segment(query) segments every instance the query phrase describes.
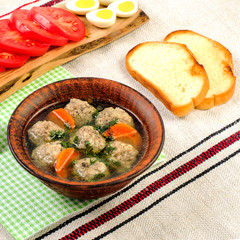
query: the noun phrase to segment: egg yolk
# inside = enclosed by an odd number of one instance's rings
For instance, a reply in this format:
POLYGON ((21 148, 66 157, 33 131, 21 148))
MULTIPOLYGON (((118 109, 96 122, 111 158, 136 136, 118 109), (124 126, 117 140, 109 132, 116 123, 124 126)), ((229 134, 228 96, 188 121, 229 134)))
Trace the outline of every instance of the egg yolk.
POLYGON ((131 1, 126 1, 122 3, 121 2, 118 6, 118 9, 123 12, 129 12, 133 10, 134 8, 134 3, 131 1))
POLYGON ((108 9, 103 9, 105 10, 101 10, 97 12, 96 16, 103 19, 108 19, 112 18, 113 14, 113 12, 112 11, 108 9))
POLYGON ((79 8, 90 8, 94 6, 95 5, 95 1, 93 0, 79 0, 77 1, 76 1, 75 5, 79 8))

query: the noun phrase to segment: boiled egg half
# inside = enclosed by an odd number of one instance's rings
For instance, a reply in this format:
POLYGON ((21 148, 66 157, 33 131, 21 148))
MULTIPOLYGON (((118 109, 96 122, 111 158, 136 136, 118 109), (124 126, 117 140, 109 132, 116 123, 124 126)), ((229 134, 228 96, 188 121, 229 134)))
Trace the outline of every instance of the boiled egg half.
POLYGON ((108 5, 108 8, 114 11, 118 17, 130 17, 136 13, 138 9, 138 5, 136 0, 118 0, 108 5))
POLYGON ((97 0, 69 0, 71 1, 67 1, 65 5, 68 10, 76 14, 80 15, 84 15, 89 12, 95 10, 99 8, 99 1, 97 0))
POLYGON ((107 6, 112 3, 118 0, 99 0, 100 4, 106 6, 107 6))
POLYGON ((103 9, 98 9, 87 13, 86 16, 87 20, 92 24, 100 28, 107 28, 113 25, 116 21, 116 13, 110 9, 106 8, 101 8, 103 9))

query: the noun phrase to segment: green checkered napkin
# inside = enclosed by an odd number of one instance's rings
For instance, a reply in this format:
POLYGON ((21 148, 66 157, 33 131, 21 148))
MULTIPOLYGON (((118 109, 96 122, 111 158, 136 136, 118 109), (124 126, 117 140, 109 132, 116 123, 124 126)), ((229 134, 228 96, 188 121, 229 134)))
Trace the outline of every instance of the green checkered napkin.
MULTIPOLYGON (((48 188, 23 169, 15 160, 8 147, 7 140, 7 128, 8 122, 12 113, 18 104, 29 94, 39 88, 45 85, 59 80, 74 77, 62 67, 57 67, 16 92, 9 97, 0 104, 0 145, 1 173, 0 177, 1 185, 1 193, 0 214, 1 222, 6 229, 17 239, 25 239, 38 231, 66 216, 79 210, 93 202, 95 200, 77 200, 68 198, 56 193, 48 188)), ((164 160, 165 158, 164 154, 161 155, 156 162, 157 163, 164 160)))

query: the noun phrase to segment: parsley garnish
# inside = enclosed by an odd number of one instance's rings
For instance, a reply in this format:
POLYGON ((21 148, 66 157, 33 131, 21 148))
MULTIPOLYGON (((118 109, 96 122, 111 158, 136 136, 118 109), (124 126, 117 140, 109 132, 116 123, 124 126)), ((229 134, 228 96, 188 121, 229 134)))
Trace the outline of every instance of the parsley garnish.
POLYGON ((97 160, 98 159, 91 159, 90 157, 90 165, 94 164, 97 160))
POLYGON ((73 145, 74 147, 78 147, 79 143, 79 137, 77 136, 76 135, 73 141, 73 145))
POLYGON ((96 181, 106 176, 105 175, 104 173, 100 173, 96 174, 92 179, 89 179, 89 181, 96 181))
POLYGON ((79 160, 75 160, 71 162, 68 166, 69 168, 74 166, 78 161, 79 160))
POLYGON ((85 147, 84 151, 87 156, 94 157, 96 156, 96 153, 93 152, 93 149, 89 141, 85 141, 85 147))
POLYGON ((121 162, 119 161, 114 161, 116 162, 111 161, 111 163, 113 166, 120 167, 121 166, 121 162))
POLYGON ((53 140, 62 139, 64 137, 65 133, 62 131, 58 130, 54 130, 50 132, 50 138, 53 140))
POLYGON ((72 144, 70 142, 62 140, 60 143, 61 143, 61 144, 64 148, 68 148, 72 147, 72 144))
POLYGON ((101 134, 107 130, 112 126, 116 124, 118 120, 119 119, 115 119, 111 121, 106 124, 107 125, 102 126, 96 125, 98 126, 94 126, 95 131, 96 130, 101 134))
POLYGON ((97 118, 97 117, 99 113, 99 112, 96 108, 96 110, 92 115, 92 116, 94 119, 97 118))
POLYGON ((110 144, 106 146, 101 153, 101 157, 107 158, 111 156, 112 152, 115 150, 114 146, 113 148, 110 144))
POLYGON ((65 122, 64 125, 66 129, 66 130, 70 130, 71 129, 71 125, 67 122, 65 122))

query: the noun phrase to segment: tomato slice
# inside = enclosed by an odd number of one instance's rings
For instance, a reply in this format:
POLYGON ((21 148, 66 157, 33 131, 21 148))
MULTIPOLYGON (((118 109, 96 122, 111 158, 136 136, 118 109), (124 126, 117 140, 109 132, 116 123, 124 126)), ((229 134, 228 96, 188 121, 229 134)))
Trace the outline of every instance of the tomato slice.
POLYGON ((3 19, 1 20, 0 21, 0 28, 1 26, 0 31, 8 30, 9 28, 9 23, 10 23, 9 19, 3 19))
POLYGON ((51 33, 46 30, 37 22, 29 19, 28 16, 29 10, 25 10, 19 9, 13 12, 11 16, 10 20, 13 25, 23 36, 33 40, 51 45, 58 46, 62 46, 67 44, 68 40, 69 39, 51 33))
POLYGON ((18 55, 3 51, 0 48, 0 66, 7 68, 16 68, 21 66, 24 65, 29 58, 29 56, 22 55, 18 55))
POLYGON ((0 67, 0 73, 5 71, 5 67, 1 66, 0 67))
POLYGON ((30 9, 28 17, 33 20, 37 21, 40 24, 47 30, 55 34, 57 34, 67 38, 70 40, 74 41, 78 41, 82 40, 85 36, 85 28, 83 22, 76 16, 70 12, 64 9, 59 8, 45 7, 34 7, 30 9))
POLYGON ((3 19, 5 20, 0 20, 0 48, 7 52, 23 55, 36 56, 40 56, 44 54, 48 49, 50 45, 43 44, 24 37, 21 34, 21 33, 14 29, 10 26, 10 20, 8 19, 3 19))

